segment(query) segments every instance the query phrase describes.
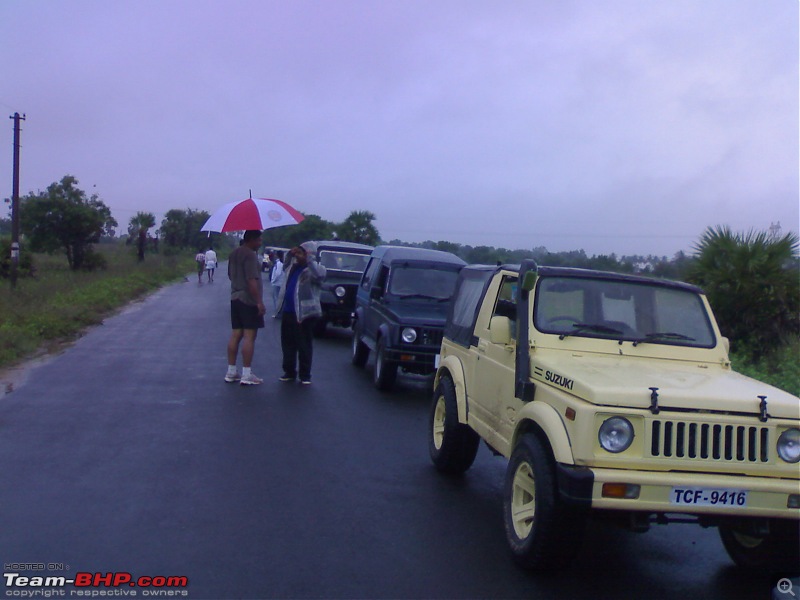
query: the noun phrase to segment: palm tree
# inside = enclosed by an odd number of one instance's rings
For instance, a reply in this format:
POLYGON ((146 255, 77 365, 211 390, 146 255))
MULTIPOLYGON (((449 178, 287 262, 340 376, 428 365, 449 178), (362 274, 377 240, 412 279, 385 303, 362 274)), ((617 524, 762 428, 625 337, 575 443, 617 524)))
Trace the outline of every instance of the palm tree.
POLYGON ((373 246, 378 244, 380 240, 380 234, 372 222, 377 218, 372 212, 364 210, 365 211, 352 211, 348 217, 340 224, 337 227, 338 240, 360 243, 373 246))
POLYGON ((750 230, 747 234, 733 233, 727 225, 706 230, 695 247, 697 257, 691 268, 689 279, 704 289, 713 308, 723 335, 744 344, 753 359, 758 359, 786 342, 788 337, 800 333, 800 264, 798 260, 798 235, 792 232, 780 237, 770 236, 769 232, 750 230))
POLYGON ((147 212, 137 212, 130 220, 128 230, 130 237, 137 236, 137 253, 139 261, 144 261, 145 247, 148 229, 155 226, 156 222, 155 216, 151 213, 147 212))

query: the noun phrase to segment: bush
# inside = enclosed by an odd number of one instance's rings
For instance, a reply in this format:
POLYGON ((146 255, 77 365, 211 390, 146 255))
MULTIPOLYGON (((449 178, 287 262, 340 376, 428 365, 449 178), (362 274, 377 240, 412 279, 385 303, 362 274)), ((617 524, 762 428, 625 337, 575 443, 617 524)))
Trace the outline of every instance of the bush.
POLYGON ((105 256, 96 252, 90 245, 86 251, 80 268, 85 271, 106 270, 108 266, 105 256))
MULTIPOLYGON (((10 256, 11 250, 11 241, 10 237, 4 237, 0 239, 0 278, 9 279, 11 270, 11 260, 10 256)), ((30 252, 21 252, 18 267, 18 277, 22 278, 35 276, 35 268, 33 259, 30 252)))

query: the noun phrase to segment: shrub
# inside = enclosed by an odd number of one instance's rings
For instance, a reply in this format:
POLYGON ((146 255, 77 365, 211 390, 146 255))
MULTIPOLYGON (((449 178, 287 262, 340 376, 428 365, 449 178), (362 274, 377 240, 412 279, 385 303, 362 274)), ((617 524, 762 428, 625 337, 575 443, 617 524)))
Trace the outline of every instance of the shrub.
MULTIPOLYGON (((11 241, 10 237, 2 237, 0 240, 0 278, 6 279, 10 278, 11 266, 11 260, 10 256, 11 250, 11 241)), ((30 277, 35 276, 35 268, 33 258, 30 252, 21 252, 18 264, 18 277, 30 277)))

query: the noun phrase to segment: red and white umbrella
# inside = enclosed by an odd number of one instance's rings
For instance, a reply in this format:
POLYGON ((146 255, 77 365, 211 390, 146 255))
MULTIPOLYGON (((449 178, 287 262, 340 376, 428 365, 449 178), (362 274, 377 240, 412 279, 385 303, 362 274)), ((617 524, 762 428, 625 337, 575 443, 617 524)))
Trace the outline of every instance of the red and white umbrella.
POLYGON ((304 220, 303 215, 287 203, 280 200, 272 199, 249 198, 242 201, 228 203, 216 211, 206 222, 202 227, 200 231, 219 232, 253 230, 260 230, 289 225, 295 225, 304 220))

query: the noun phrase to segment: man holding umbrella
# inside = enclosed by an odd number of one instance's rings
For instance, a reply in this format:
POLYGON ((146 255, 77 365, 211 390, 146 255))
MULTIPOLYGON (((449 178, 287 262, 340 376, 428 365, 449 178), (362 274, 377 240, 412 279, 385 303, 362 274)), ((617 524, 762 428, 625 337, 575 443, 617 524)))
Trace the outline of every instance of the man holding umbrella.
POLYGON ((241 385, 260 385, 263 380, 252 373, 251 368, 258 328, 264 328, 265 307, 262 296, 262 285, 260 263, 256 252, 262 244, 261 230, 247 230, 244 235, 243 243, 230 254, 228 265, 228 275, 231 282, 231 318, 232 332, 227 348, 228 368, 224 381, 230 383, 239 381, 241 385), (240 375, 236 367, 240 342, 242 347, 243 370, 240 375))

